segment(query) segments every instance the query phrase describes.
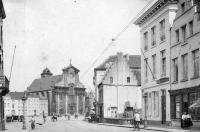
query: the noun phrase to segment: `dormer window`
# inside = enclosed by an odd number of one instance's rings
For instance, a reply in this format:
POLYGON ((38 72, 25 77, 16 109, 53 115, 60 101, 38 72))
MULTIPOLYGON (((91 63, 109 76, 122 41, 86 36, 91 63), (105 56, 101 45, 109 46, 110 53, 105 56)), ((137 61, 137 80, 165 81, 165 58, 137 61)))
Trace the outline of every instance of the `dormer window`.
POLYGON ((181 9, 182 13, 185 12, 185 2, 181 4, 181 9))

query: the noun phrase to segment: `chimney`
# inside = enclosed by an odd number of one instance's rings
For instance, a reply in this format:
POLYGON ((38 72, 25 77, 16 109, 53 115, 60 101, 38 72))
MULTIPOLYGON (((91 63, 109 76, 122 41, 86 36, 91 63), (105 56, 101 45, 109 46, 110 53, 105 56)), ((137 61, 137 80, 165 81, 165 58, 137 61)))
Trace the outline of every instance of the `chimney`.
POLYGON ((118 61, 122 61, 123 59, 123 53, 121 52, 117 52, 117 55, 118 61))

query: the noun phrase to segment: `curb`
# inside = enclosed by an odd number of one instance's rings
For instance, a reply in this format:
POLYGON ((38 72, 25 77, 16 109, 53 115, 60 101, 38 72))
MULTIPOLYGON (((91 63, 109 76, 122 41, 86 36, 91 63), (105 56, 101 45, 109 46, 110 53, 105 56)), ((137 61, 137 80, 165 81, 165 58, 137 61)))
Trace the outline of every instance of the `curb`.
MULTIPOLYGON (((117 125, 113 124, 109 124, 97 123, 99 125, 112 126, 119 127, 130 128, 134 128, 130 126, 117 125)), ((148 130, 159 131, 166 132, 170 132, 172 131, 158 129, 148 128, 139 128, 141 129, 148 130)))

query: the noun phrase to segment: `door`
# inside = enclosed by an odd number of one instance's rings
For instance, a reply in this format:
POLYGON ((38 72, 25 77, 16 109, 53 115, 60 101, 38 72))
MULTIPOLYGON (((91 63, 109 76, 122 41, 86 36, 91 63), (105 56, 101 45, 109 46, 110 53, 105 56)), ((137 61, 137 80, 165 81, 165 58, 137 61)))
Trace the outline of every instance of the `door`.
POLYGON ((162 111, 161 109, 162 113, 162 118, 161 122, 162 124, 166 124, 166 90, 162 90, 161 102, 162 108, 161 107, 162 111))

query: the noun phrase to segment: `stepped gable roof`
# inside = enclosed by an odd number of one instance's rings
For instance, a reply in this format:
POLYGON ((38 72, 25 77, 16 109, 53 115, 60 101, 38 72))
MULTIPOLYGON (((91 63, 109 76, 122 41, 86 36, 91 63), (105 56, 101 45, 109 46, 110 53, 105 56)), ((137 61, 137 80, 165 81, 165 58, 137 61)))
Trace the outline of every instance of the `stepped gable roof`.
POLYGON ((6 16, 3 4, 2 0, 0 0, 0 16, 3 20, 6 16))
MULTIPOLYGON (((141 68, 141 56, 139 55, 129 55, 129 59, 128 62, 130 66, 130 68, 141 68)), ((95 70, 106 70, 106 64, 110 62, 114 62, 117 61, 117 55, 113 55, 111 56, 104 61, 104 62, 94 69, 95 70)), ((123 56, 126 57, 126 55, 123 56)))
POLYGON ((62 75, 54 75, 56 76, 44 77, 46 78, 35 79, 32 83, 28 88, 29 93, 30 92, 39 91, 49 90, 52 89, 52 85, 53 86, 62 79, 62 75))
POLYGON ((70 63, 71 64, 67 67, 63 68, 63 71, 67 71, 68 69, 72 68, 77 72, 81 71, 75 67, 70 63))

